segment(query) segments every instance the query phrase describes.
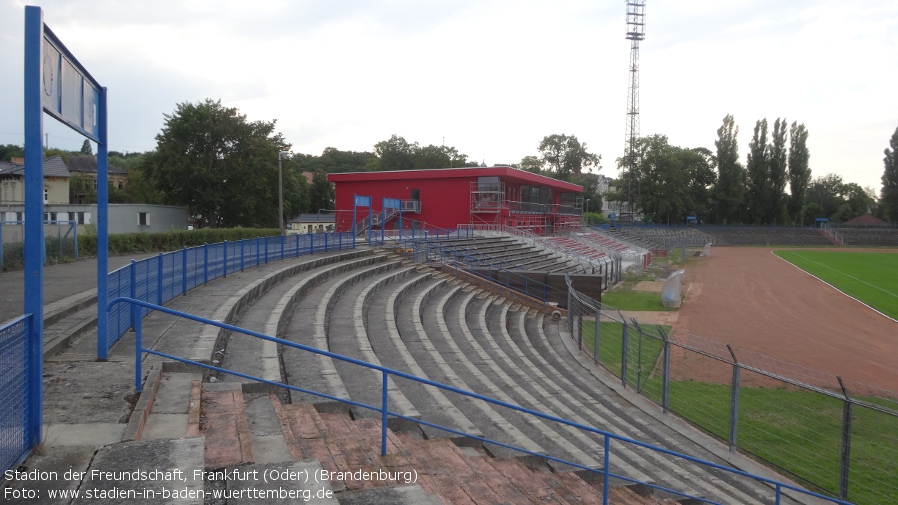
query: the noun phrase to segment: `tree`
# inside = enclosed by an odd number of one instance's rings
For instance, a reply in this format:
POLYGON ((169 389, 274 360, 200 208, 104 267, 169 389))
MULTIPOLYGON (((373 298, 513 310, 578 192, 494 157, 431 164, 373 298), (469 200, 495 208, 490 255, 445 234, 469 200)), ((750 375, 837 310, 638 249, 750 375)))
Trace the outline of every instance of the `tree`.
POLYGON ((538 174, 542 173, 543 164, 537 156, 525 156, 520 163, 520 169, 530 172, 538 174))
MULTIPOLYGON (((277 227, 278 183, 278 152, 288 150, 289 146, 275 130, 275 121, 250 121, 236 109, 223 106, 220 101, 207 100, 196 103, 179 103, 172 114, 164 114, 165 121, 161 132, 156 136, 157 148, 146 160, 146 170, 156 189, 164 194, 168 203, 186 206, 190 215, 197 219, 200 226, 226 227, 242 226, 249 227, 277 227)), ((297 179, 294 170, 285 170, 284 184, 285 208, 293 212, 300 210, 304 196, 300 193, 305 182, 297 179)))
POLYGON ((767 139, 767 119, 756 121, 753 137, 750 142, 747 163, 748 184, 746 217, 749 222, 756 224, 763 223, 767 214, 768 206, 770 202, 768 189, 770 185, 769 176, 769 155, 767 139))
POLYGON ((375 171, 382 170, 439 169, 478 166, 477 163, 469 161, 466 155, 459 153, 456 148, 449 146, 440 146, 430 145, 422 147, 417 142, 410 143, 400 136, 393 134, 390 139, 375 144, 375 158, 369 159, 366 165, 366 169, 375 171))
POLYGON ((769 168, 768 187, 768 201, 766 222, 776 224, 783 224, 789 221, 787 211, 785 190, 787 175, 787 147, 786 120, 777 118, 774 123, 773 133, 768 147, 769 157, 768 164, 769 168))
POLYGON ((10 161, 14 157, 24 157, 24 149, 20 146, 10 144, 5 145, 0 145, 0 161, 10 161))
POLYGON ((884 210, 883 215, 887 220, 893 223, 898 223, 898 127, 895 131, 890 140, 890 148, 884 149, 884 171, 881 179, 882 183, 881 198, 881 202, 884 210))
POLYGON ((576 136, 561 134, 554 134, 544 137, 539 146, 540 160, 543 164, 548 166, 553 173, 553 177, 563 180, 569 180, 572 175, 580 176, 584 169, 590 173, 593 167, 600 171, 600 155, 588 153, 586 143, 580 143, 576 136))
POLYGON ((804 125, 793 122, 790 129, 790 144, 788 156, 788 165, 790 196, 788 204, 788 210, 793 221, 799 222, 803 221, 801 214, 807 195, 807 191, 811 178, 811 173, 809 165, 809 152, 807 146, 808 132, 804 125))
POLYGON ((417 144, 409 144, 404 138, 393 134, 389 140, 378 142, 374 147, 374 151, 377 158, 369 161, 369 169, 380 170, 409 170, 414 168, 415 161, 413 154, 413 150, 417 148, 417 144))
MULTIPOLYGON (((647 219, 654 222, 671 224, 684 222, 686 215, 704 216, 710 213, 711 205, 711 189, 716 181, 713 168, 714 160, 711 152, 703 148, 683 148, 670 145, 666 136, 660 135, 639 138, 634 146, 638 161, 633 174, 635 183, 640 189, 640 197, 638 207, 647 219)), ((629 157, 624 157, 617 160, 620 165, 629 163, 629 157)))
POLYGON ((716 212, 715 220, 719 223, 726 224, 740 220, 744 205, 745 185, 745 169, 739 161, 737 138, 739 129, 735 124, 733 115, 727 115, 723 120, 722 126, 717 130, 718 138, 715 142, 718 177, 713 192, 713 198, 716 212))
POLYGON ((323 170, 319 169, 314 172, 312 183, 310 189, 310 206, 312 212, 323 210, 333 210, 334 206, 334 189, 332 184, 327 181, 327 175, 323 170))
POLYGON ((80 154, 89 155, 93 155, 92 148, 92 146, 89 140, 85 139, 80 150, 80 154))

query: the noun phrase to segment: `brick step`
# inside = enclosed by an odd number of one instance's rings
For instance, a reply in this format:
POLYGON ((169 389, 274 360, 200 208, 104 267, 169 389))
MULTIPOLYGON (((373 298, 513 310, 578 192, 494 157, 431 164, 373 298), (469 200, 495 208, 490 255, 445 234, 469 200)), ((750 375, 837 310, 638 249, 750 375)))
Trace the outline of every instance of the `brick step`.
POLYGON ((201 412, 199 422, 199 434, 205 437, 205 469, 216 469, 245 464, 251 464, 255 462, 250 431, 243 394, 240 384, 225 383, 211 384, 203 384, 201 399, 201 412))
MULTIPOLYGON (((349 498, 363 492, 386 488, 397 489, 409 483, 417 484, 433 503, 456 504, 519 503, 600 504, 602 495, 601 482, 590 484, 574 473, 531 469, 516 459, 491 458, 483 449, 457 446, 448 439, 425 439, 413 432, 395 433, 387 429, 387 455, 380 456, 380 421, 373 419, 353 420, 349 414, 336 412, 318 413, 312 404, 293 404, 280 407, 281 424, 285 427, 285 439, 290 439, 291 453, 296 459, 318 459, 331 477, 329 483, 339 497, 349 498), (369 479, 355 480, 351 474, 358 471, 384 475, 386 480, 369 479)), ((611 487, 609 491, 610 503, 629 505, 653 505, 676 502, 660 500, 650 496, 642 496, 625 487, 611 487)))

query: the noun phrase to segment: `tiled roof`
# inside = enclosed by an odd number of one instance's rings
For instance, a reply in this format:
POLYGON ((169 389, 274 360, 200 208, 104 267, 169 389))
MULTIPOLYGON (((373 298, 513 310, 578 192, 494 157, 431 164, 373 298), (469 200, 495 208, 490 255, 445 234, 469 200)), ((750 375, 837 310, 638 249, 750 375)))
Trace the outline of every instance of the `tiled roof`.
MULTIPOLYGON (((71 173, 59 155, 54 156, 44 160, 43 169, 43 175, 46 177, 71 177, 71 173)), ((0 162, 0 175, 19 175, 24 176, 24 165, 15 164, 7 162, 0 162)))
MULTIPOLYGON (((67 164, 68 168, 71 172, 92 173, 97 173, 97 161, 96 157, 89 155, 69 155, 67 158, 67 164)), ((108 175, 125 175, 127 172, 112 164, 108 164, 108 175)))

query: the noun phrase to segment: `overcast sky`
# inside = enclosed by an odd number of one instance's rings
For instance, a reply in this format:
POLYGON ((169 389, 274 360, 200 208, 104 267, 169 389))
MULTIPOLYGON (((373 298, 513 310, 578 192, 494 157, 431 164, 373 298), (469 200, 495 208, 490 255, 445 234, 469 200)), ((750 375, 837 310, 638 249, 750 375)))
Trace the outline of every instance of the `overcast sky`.
MULTIPOLYGON (((370 152, 374 144, 396 134, 423 145, 444 143, 487 165, 515 163, 535 153, 542 137, 556 133, 574 135, 602 158, 602 174, 615 176, 625 140, 630 44, 625 38, 625 2, 608 0, 342 0, 177 0, 131 1, 85 0, 34 1, 0 0, 0 144, 23 144, 22 91, 24 5, 40 4, 47 24, 109 93, 109 149, 141 152, 153 149, 164 118, 179 103, 212 99, 237 108, 251 120, 274 120, 295 153, 320 154, 325 147, 370 152)), ((640 48, 641 134, 666 134, 672 145, 713 148, 724 115, 733 113, 739 127, 740 154, 743 164, 756 119, 781 117, 807 125, 813 177, 835 172, 848 181, 880 190, 884 151, 898 124, 898 0, 647 0, 646 37, 640 48)), ((51 147, 79 149, 84 138, 47 117, 44 123, 51 147)))

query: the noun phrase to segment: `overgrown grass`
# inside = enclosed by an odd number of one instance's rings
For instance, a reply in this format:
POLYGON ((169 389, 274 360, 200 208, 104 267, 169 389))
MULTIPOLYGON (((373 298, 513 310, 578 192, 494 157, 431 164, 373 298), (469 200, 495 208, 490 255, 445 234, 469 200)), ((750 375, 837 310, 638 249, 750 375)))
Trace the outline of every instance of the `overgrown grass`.
MULTIPOLYGON (((839 484, 844 402, 838 398, 792 387, 773 388, 742 386, 739 391, 739 408, 736 445, 739 449, 822 492, 837 496, 839 484)), ((885 413, 855 405, 852 409, 852 428, 849 499, 858 503, 887 504, 898 491, 898 461, 895 456, 898 445, 898 419, 885 413)), ((695 381, 671 380, 669 388, 669 409, 708 433, 725 441, 729 441, 731 393, 730 385, 695 381)), ((660 405, 662 398, 662 340, 654 337, 668 327, 642 327, 642 339, 632 325, 628 331, 627 385, 660 405)), ((622 360, 623 324, 604 320, 600 322, 598 358, 601 364, 620 377, 622 360)), ((585 319, 582 324, 583 347, 586 354, 592 354, 595 331, 595 321, 585 319)), ((893 409, 894 403, 865 397, 869 402, 893 409)))
POLYGON ((639 291, 632 289, 627 289, 625 286, 602 294, 602 303, 620 310, 633 311, 672 311, 677 309, 664 307, 661 298, 660 293, 656 292, 639 291))
MULTIPOLYGON (((737 443, 739 449, 781 469, 821 491, 838 495, 844 401, 809 391, 782 388, 740 387, 737 443)), ((898 440, 898 424, 895 417, 869 409, 853 406, 849 498, 856 503, 891 504, 897 487, 895 477, 898 473, 898 463, 895 458, 895 445, 898 440)), ((690 381, 670 381, 670 410, 725 442, 729 437, 730 386, 690 381)))
MULTIPOLYGON (((659 357, 663 348, 663 341, 659 338, 660 334, 659 328, 654 326, 642 328, 642 333, 632 326, 628 326, 627 337, 629 350, 628 354, 627 375, 628 383, 634 385, 642 385, 652 373, 659 362, 659 357)), ((601 320, 599 326, 599 337, 598 354, 599 362, 619 376, 622 369, 622 350, 624 331, 624 325, 621 323, 601 320)), ((588 353, 593 353, 595 337, 595 322, 591 320, 584 320, 582 325, 583 337, 583 345, 588 353)), ((660 326, 665 333, 670 331, 670 326, 660 326)))
POLYGON ((784 250, 774 252, 780 257, 832 285, 838 289, 889 316, 898 319, 898 254, 885 252, 854 252, 807 250, 796 251, 784 250))

